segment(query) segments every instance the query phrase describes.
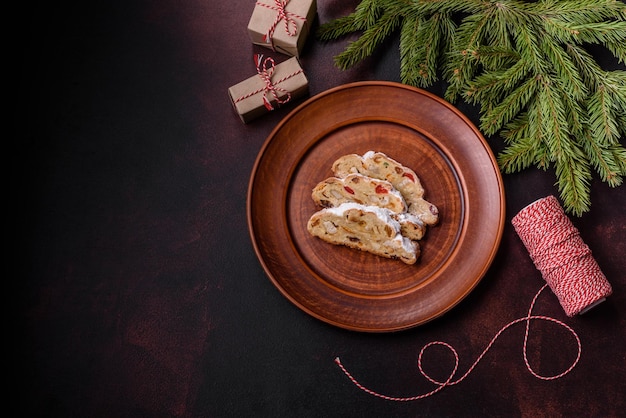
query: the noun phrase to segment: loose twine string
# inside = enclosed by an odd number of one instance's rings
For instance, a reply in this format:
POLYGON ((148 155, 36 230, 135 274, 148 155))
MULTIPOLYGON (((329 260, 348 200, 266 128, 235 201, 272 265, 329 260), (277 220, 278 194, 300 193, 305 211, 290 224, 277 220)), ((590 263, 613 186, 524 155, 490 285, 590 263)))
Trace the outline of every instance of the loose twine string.
POLYGON ((271 80, 275 69, 275 62, 270 56, 264 59, 262 54, 255 54, 254 59, 258 75, 264 83, 264 86, 258 89, 240 97, 234 100, 234 104, 260 93, 263 92, 262 100, 264 105, 269 112, 275 109, 266 95, 270 93, 276 102, 278 106, 288 102, 291 100, 291 93, 287 90, 278 86, 281 83, 303 72, 302 68, 275 81, 271 80), (282 99, 279 98, 278 91, 286 93, 286 96, 282 99))
POLYGON ((272 48, 274 51, 274 45, 273 40, 275 29, 281 20, 285 22, 285 32, 290 36, 296 36, 298 27, 295 19, 299 19, 306 22, 306 18, 286 10, 286 7, 290 0, 275 0, 274 5, 270 5, 257 1, 256 5, 268 8, 277 11, 277 15, 275 19, 265 35, 263 37, 264 42, 272 44, 272 48))
POLYGON ((591 256, 591 252, 565 214, 554 196, 549 196, 533 203, 525 208, 513 218, 512 222, 516 231, 529 251, 531 257, 546 281, 533 298, 526 316, 512 321, 501 328, 474 362, 462 376, 454 380, 459 364, 459 355, 452 345, 442 341, 434 341, 425 345, 418 354, 418 369, 422 376, 438 387, 431 391, 417 396, 403 397, 389 396, 368 388, 359 382, 346 368, 337 356, 335 362, 352 383, 366 393, 386 400, 403 402, 419 400, 433 395, 445 388, 461 383, 475 368, 505 330, 521 322, 526 322, 523 344, 523 360, 528 371, 535 377, 542 380, 553 380, 561 378, 571 372, 579 362, 582 350, 580 339, 576 332, 562 321, 551 317, 531 314, 537 299, 544 289, 550 287, 556 295, 568 317, 583 312, 611 294, 611 287, 596 262, 591 256), (575 359, 567 369, 556 375, 544 376, 535 371, 530 364, 527 354, 527 347, 530 325, 532 320, 547 321, 559 325, 571 333, 577 343, 577 354, 575 359), (437 345, 442 346, 451 351, 455 359, 454 367, 445 381, 437 380, 425 372, 422 365, 423 355, 427 349, 437 345))

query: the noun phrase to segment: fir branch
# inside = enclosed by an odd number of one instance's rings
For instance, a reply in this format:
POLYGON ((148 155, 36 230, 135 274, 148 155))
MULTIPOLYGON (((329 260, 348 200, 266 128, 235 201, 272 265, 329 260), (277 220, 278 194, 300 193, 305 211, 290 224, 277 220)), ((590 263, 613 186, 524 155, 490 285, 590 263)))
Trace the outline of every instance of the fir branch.
POLYGON ((624 43, 609 41, 607 41, 604 46, 617 58, 620 63, 626 63, 626 46, 624 43))
MULTIPOLYGON (((528 111, 525 111, 520 114, 514 119, 508 123, 503 128, 500 133, 504 141, 507 145, 511 145, 518 141, 524 140, 526 138, 533 136, 530 130, 529 116, 528 111)), ((530 103, 529 107, 533 105, 530 103)))
POLYGON ((465 87, 477 72, 478 68, 477 61, 477 51, 480 46, 480 41, 485 35, 492 12, 492 9, 487 9, 483 12, 474 14, 467 17, 457 30, 455 45, 456 44, 457 50, 450 53, 448 63, 445 69, 445 74, 450 84, 445 93, 445 98, 450 101, 455 101, 463 91, 465 87))
POLYGON ((601 44, 605 44, 609 43, 617 45, 626 41, 626 21, 615 21, 613 22, 597 22, 578 25, 573 25, 572 29, 576 31, 576 37, 580 42, 584 42, 601 44))
POLYGON ((486 135, 491 135, 497 132, 508 122, 525 107, 535 94, 540 87, 540 78, 530 78, 518 87, 512 92, 503 98, 503 100, 489 110, 485 110, 481 118, 481 128, 486 135))
POLYGON ((600 21, 610 19, 614 19, 620 15, 626 16, 626 10, 623 3, 613 0, 581 0, 573 1, 551 0, 546 0, 535 3, 536 8, 535 13, 548 19, 557 19, 571 23, 600 21))
POLYGON ((502 170, 506 173, 512 173, 521 171, 530 167, 536 163, 540 158, 541 150, 537 148, 535 141, 529 135, 522 135, 520 139, 512 143, 502 152, 498 156, 498 162, 502 170))
POLYGON ((583 48, 577 45, 571 43, 566 45, 565 49, 567 53, 572 59, 584 83, 589 90, 595 90, 597 83, 597 76, 602 70, 593 57, 583 48))
POLYGON ((362 0, 356 8, 355 13, 355 17, 356 21, 361 22, 360 29, 365 29, 371 27, 375 25, 377 21, 384 11, 382 7, 377 3, 380 3, 375 0, 362 0))
POLYGON ((603 80, 603 84, 616 98, 618 100, 622 103, 626 101, 626 71, 617 70, 613 71, 604 72, 601 76, 603 80))
POLYGON ((562 99, 562 93, 552 77, 541 77, 541 86, 537 91, 537 99, 541 113, 544 117, 540 126, 541 132, 540 138, 547 144, 554 161, 564 160, 575 152, 575 143, 569 140, 570 131, 565 116, 565 106, 562 99))
POLYGON ((508 68, 516 64, 520 59, 519 53, 510 46, 505 47, 486 45, 479 46, 477 53, 477 58, 480 64, 485 71, 498 71, 504 68, 508 68))
POLYGON ((609 150, 613 156, 614 165, 616 174, 619 178, 619 184, 621 184, 621 178, 626 175, 626 149, 620 145, 615 145, 610 147, 609 146, 609 150))
POLYGON ((455 25, 451 17, 445 13, 435 13, 426 20, 405 18, 402 26, 400 40, 401 66, 401 81, 407 84, 425 87, 433 84, 437 79, 437 69, 440 64, 441 55, 451 46, 455 25))
POLYGON ((545 143, 536 139, 540 136, 539 127, 543 118, 541 114, 537 110, 538 103, 535 99, 528 105, 528 111, 521 114, 512 121, 508 123, 501 133, 505 141, 508 145, 498 156, 498 161, 502 171, 509 174, 525 169, 533 165, 540 169, 545 170, 549 168, 551 163, 551 158, 550 153, 545 143))
POLYGON ((451 14, 455 13, 474 14, 483 10, 485 6, 485 2, 481 0, 408 0, 404 2, 410 7, 411 12, 417 13, 421 15, 428 15, 436 13, 446 13, 451 14))
POLYGON ((621 185, 626 172, 626 150, 620 141, 626 133, 626 71, 604 71, 586 49, 587 44, 603 45, 621 63, 626 62, 626 6, 623 1, 608 0, 363 0, 351 15, 321 25, 317 35, 324 41, 359 32, 359 37, 336 57, 336 65, 345 70, 371 54, 395 29, 400 28, 400 78, 403 83, 423 87, 432 85, 440 73, 448 84, 444 97, 452 103, 462 97, 467 102, 480 105, 480 128, 487 135, 499 135, 507 145, 498 157, 501 170, 508 174, 534 166, 540 169, 554 168, 557 185, 566 210, 579 215, 589 210, 589 187, 592 169, 596 171, 602 180, 611 186, 621 185))
POLYGON ((402 24, 400 32, 400 78, 403 83, 416 86, 422 86, 421 80, 424 78, 420 76, 420 69, 423 65, 424 59, 420 55, 421 49, 415 45, 419 43, 418 33, 424 21, 418 16, 414 16, 410 15, 405 18, 402 24))
POLYGON ((434 13, 424 24, 420 33, 425 34, 418 41, 423 42, 424 56, 424 63, 428 77, 427 82, 423 85, 429 85, 437 80, 436 74, 439 62, 440 51, 446 51, 446 47, 452 43, 451 39, 455 29, 455 24, 447 13, 434 13))
POLYGON ((554 163, 557 180, 556 184, 561 195, 567 197, 563 202, 566 210, 578 216, 589 210, 590 202, 589 186, 591 174, 587 158, 576 142, 570 140, 569 126, 566 121, 565 114, 565 107, 562 100, 562 94, 553 79, 546 77, 537 95, 541 114, 545 116, 540 125, 542 141, 546 144, 550 155, 554 163))
POLYGON ((583 99, 587 93, 587 89, 578 70, 570 56, 567 53, 560 45, 544 40, 540 44, 543 54, 551 65, 552 70, 558 75, 559 82, 566 91, 567 95, 571 97, 575 100, 583 99))
POLYGON ((618 129, 620 130, 620 134, 622 137, 626 137, 626 113, 622 108, 622 111, 618 112, 617 115, 616 119, 618 120, 618 129))
POLYGON ((626 149, 619 145, 615 145, 608 148, 608 150, 613 157, 611 160, 614 168, 614 172, 610 179, 606 180, 610 186, 615 187, 621 185, 623 177, 626 176, 626 149))
POLYGON ((563 200, 564 208, 567 212, 573 213, 574 215, 579 216, 588 211, 591 205, 589 188, 591 176, 589 165, 581 150, 577 149, 575 154, 565 156, 565 158, 556 160, 555 171, 557 179, 556 184, 561 196, 568 196, 563 200))
POLYGON ((614 116, 614 110, 615 104, 612 96, 604 85, 600 85, 598 89, 590 96, 587 102, 589 128, 593 136, 598 143, 602 145, 616 144, 619 140, 619 132, 617 122, 614 116))
POLYGON ((464 94, 464 98, 470 103, 474 104, 491 102, 500 100, 510 93, 510 91, 516 87, 518 83, 528 76, 530 69, 526 61, 519 58, 513 65, 508 68, 503 68, 499 70, 487 71, 468 83, 468 89, 464 94))
POLYGON ((579 32, 574 28, 573 28, 571 23, 563 20, 559 18, 546 18, 544 22, 544 28, 547 35, 562 43, 579 43, 578 36, 579 32))
POLYGON ((373 25, 368 27, 358 39, 348 45, 345 51, 335 57, 335 62, 338 67, 342 69, 348 69, 358 62, 371 55, 374 51, 394 30, 398 25, 400 21, 400 15, 389 12, 385 12, 373 25))
POLYGON ((514 35, 517 49, 519 51, 521 58, 526 60, 531 64, 534 71, 538 73, 543 73, 549 71, 549 67, 543 58, 543 54, 539 46, 540 42, 536 33, 537 27, 522 25, 516 31, 514 35))
POLYGON ((567 119, 567 123, 570 125, 571 135, 575 138, 583 137, 586 130, 586 117, 587 113, 583 100, 579 100, 567 95, 562 96, 565 112, 567 119))
POLYGON ((626 173, 626 149, 618 145, 611 145, 607 147, 599 145, 593 136, 587 131, 585 135, 584 141, 582 141, 585 152, 590 158, 589 159, 593 162, 594 168, 599 174, 602 181, 606 182, 610 187, 616 187, 622 184, 622 180, 626 173))

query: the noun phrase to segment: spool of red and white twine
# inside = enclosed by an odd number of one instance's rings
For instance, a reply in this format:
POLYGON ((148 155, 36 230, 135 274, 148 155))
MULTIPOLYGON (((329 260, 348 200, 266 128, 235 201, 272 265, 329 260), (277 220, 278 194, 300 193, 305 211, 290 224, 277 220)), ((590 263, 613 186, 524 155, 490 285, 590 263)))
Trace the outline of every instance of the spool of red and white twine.
POLYGON ((581 238, 579 232, 567 216, 554 196, 548 196, 534 202, 523 209, 511 220, 517 233, 526 247, 535 265, 558 299, 566 314, 570 317, 585 312, 606 299, 612 292, 611 286, 592 255, 591 251, 581 238))
POLYGON ((531 302, 527 315, 510 322, 499 330, 475 361, 461 377, 454 379, 459 365, 459 357, 457 352, 450 344, 440 341, 436 341, 426 344, 418 354, 418 369, 423 376, 437 387, 431 391, 417 396, 405 397, 388 396, 365 387, 351 374, 337 357, 335 362, 349 379, 360 389, 371 395, 391 401, 414 401, 433 395, 446 387, 460 383, 468 376, 504 331, 517 323, 526 322, 523 344, 523 357, 526 368, 535 377, 542 380, 553 380, 563 377, 574 369, 580 359, 582 349, 579 337, 572 328, 560 320, 550 317, 531 314, 537 299, 545 287, 550 287, 557 297, 567 316, 571 317, 586 312, 603 301, 612 293, 612 288, 593 257, 589 248, 582 240, 578 231, 567 216, 554 196, 548 196, 532 203, 520 211, 512 220, 512 224, 528 251, 532 260, 546 282, 536 294, 531 302), (543 376, 534 371, 527 358, 527 345, 531 320, 539 320, 553 322, 568 330, 576 340, 578 351, 576 358, 564 372, 550 376, 543 376), (434 379, 423 370, 422 359, 426 349, 436 345, 444 346, 452 352, 455 358, 455 364, 448 378, 444 381, 434 379))

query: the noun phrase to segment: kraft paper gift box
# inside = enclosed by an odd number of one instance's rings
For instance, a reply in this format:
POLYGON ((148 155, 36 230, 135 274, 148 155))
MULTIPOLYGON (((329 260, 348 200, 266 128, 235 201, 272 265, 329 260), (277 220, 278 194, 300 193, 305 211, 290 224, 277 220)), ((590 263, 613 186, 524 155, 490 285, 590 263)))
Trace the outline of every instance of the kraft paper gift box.
POLYGON ((257 0, 252 15, 248 24, 248 31, 253 44, 260 45, 290 56, 299 56, 304 46, 317 11, 316 0, 257 0))
POLYGON ((269 57, 265 58, 260 54, 256 54, 254 57, 257 68, 257 74, 229 88, 229 96, 234 107, 243 122, 247 123, 275 109, 308 93, 308 81, 297 57, 293 57, 279 64, 269 57))

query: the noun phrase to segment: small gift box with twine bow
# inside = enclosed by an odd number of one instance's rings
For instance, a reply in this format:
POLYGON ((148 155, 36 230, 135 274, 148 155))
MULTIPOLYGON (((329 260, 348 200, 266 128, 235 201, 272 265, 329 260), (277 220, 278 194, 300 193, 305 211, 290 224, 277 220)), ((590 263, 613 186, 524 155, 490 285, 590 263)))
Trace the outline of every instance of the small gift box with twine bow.
POLYGON ((316 5, 316 0, 257 0, 252 15, 248 24, 248 31, 253 44, 260 45, 290 56, 300 56, 317 10, 316 5))
POLYGON ((270 57, 264 58, 263 54, 255 54, 254 58, 257 69, 257 74, 229 88, 229 94, 234 107, 243 122, 247 123, 260 116, 267 113, 288 102, 304 95, 308 92, 308 81, 297 57, 293 57, 279 64, 275 64, 274 60, 270 57))

